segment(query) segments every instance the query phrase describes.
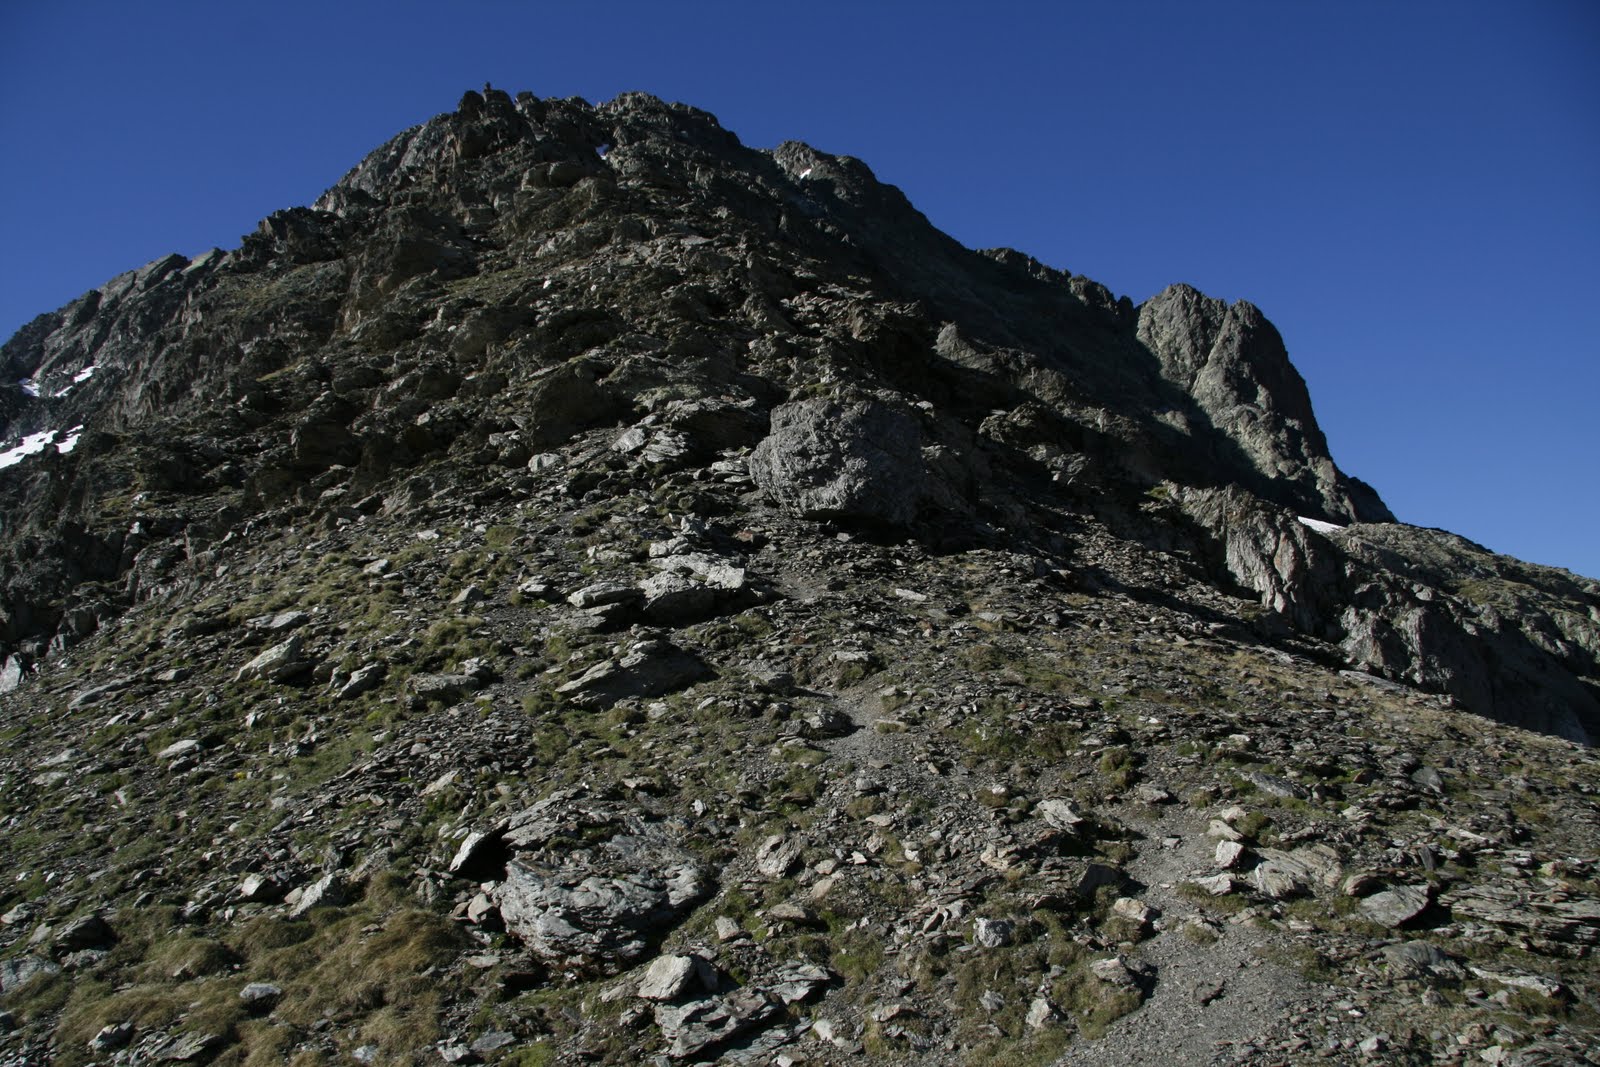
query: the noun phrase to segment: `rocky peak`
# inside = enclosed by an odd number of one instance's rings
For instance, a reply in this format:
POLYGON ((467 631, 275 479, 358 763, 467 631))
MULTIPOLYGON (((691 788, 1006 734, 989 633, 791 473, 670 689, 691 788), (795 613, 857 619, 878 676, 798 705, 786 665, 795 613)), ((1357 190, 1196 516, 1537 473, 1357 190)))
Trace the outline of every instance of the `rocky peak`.
POLYGON ((1373 491, 1337 469, 1282 340, 1258 310, 1174 286, 1141 306, 1016 251, 962 249, 860 161, 794 143, 749 149, 705 112, 634 93, 600 105, 486 91, 379 147, 312 205, 274 213, 231 250, 158 260, 37 318, 0 351, 0 816, 15 877, 0 885, 0 1062, 488 1061, 695 1062, 1134 1062, 1156 1042, 1197 1063, 1228 1053, 1281 1060, 1560 1057, 1592 1046, 1599 773, 1600 585, 1394 521, 1373 491), (1276 963, 1309 949, 1319 962, 1302 976, 1276 963))
POLYGON ((1313 485, 1323 505, 1321 517, 1342 521, 1391 522, 1394 518, 1372 489, 1336 469, 1313 412, 1308 389, 1291 362, 1280 334, 1255 306, 1243 300, 1230 305, 1181 284, 1170 287, 1138 308, 1137 339, 1158 357, 1161 375, 1193 398, 1202 415, 1243 451, 1257 470, 1268 478, 1313 485))

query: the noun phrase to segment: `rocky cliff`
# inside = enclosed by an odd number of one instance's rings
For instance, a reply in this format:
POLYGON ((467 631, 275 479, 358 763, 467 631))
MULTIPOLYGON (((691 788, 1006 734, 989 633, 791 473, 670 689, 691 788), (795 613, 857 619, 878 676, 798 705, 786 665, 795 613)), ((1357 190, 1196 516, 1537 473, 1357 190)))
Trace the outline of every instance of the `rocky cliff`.
POLYGON ((0 348, 1 801, 15 881, 0 891, 6 1062, 820 1062, 1133 1062, 1140 1033, 1168 1041, 1192 1062, 1360 1057, 1415 1063, 1458 1052, 1556 1062, 1592 1034, 1596 762, 1585 747, 1600 733, 1600 584, 1395 522, 1373 489, 1337 469, 1280 335, 1258 310, 1175 286, 1140 305, 1010 250, 969 251, 942 234, 861 162, 793 143, 751 150, 704 112, 632 93, 600 106, 489 91, 383 145, 312 205, 271 215, 234 250, 158 260, 37 319, 0 348))

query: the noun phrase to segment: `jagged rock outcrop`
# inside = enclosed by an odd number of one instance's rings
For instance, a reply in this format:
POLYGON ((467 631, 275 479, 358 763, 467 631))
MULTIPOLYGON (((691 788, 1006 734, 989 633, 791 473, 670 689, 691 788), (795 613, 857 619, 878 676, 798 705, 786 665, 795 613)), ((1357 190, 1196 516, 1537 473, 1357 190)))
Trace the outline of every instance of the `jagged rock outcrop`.
POLYGON ((1159 358, 1162 376, 1193 398, 1203 416, 1242 452, 1257 473, 1267 480, 1281 479, 1308 486, 1322 502, 1322 513, 1314 517, 1340 521, 1384 522, 1394 520, 1373 489, 1337 470, 1315 417, 1304 381, 1292 365, 1279 333, 1258 309, 1244 300, 1231 305, 1203 295, 1187 285, 1174 285, 1138 308, 1137 338, 1159 358))
POLYGON ((158 260, 37 319, 0 350, 0 714, 0 1067, 49 1062, 885 1062, 1134 1063, 1159 1047, 1174 1060, 1573 1062, 1594 1044, 1600 848, 1600 585, 1394 521, 1374 492, 1336 468, 1282 340, 1257 310, 1175 287, 1141 305, 1011 250, 964 250, 860 162, 795 143, 752 150, 703 112, 634 93, 600 105, 488 91, 382 145, 311 206, 274 213, 232 250, 158 260))
POLYGON ((1237 490, 1178 490, 1182 508, 1207 534, 1231 577, 1259 596, 1262 605, 1300 631, 1337 644, 1349 666, 1448 695, 1480 714, 1588 744, 1600 739, 1600 659, 1597 648, 1600 584, 1496 556, 1452 534, 1386 524, 1343 527, 1309 522, 1237 490))

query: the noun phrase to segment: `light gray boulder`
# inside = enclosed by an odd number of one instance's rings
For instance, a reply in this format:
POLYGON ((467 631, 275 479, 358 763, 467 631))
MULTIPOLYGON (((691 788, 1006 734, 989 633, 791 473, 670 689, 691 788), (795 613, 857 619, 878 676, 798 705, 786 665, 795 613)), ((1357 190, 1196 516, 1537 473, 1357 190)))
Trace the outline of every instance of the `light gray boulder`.
POLYGON ((918 422, 910 415, 871 398, 815 398, 785 404, 772 411, 770 434, 759 443, 749 457, 749 470, 756 483, 789 512, 803 518, 834 519, 895 526, 910 524, 924 495, 926 479, 918 422))

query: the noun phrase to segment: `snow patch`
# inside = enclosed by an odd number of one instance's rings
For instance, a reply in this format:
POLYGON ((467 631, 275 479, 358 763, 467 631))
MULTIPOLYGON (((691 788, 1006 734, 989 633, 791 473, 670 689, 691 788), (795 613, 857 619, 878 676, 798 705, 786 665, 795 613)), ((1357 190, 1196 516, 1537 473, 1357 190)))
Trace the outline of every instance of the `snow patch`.
POLYGON ((82 436, 83 425, 79 424, 67 431, 67 436, 61 441, 54 444, 60 454, 67 454, 73 451, 82 436))
POLYGON ((37 386, 34 380, 30 378, 22 380, 18 384, 20 389, 27 395, 33 397, 38 397, 40 394, 37 386))
POLYGON ((97 368, 95 365, 89 365, 75 374, 72 380, 74 384, 80 384, 92 377, 97 368))
POLYGON ((810 177, 813 171, 813 168, 808 167, 798 175, 798 179, 806 179, 810 177))
POLYGON ((1320 533, 1327 534, 1344 529, 1344 526, 1308 517, 1300 516, 1297 521, 1320 533))
POLYGON ((24 437, 20 443, 5 451, 0 453, 0 470, 20 463, 26 457, 40 452, 54 441, 57 431, 47 430, 24 437))

